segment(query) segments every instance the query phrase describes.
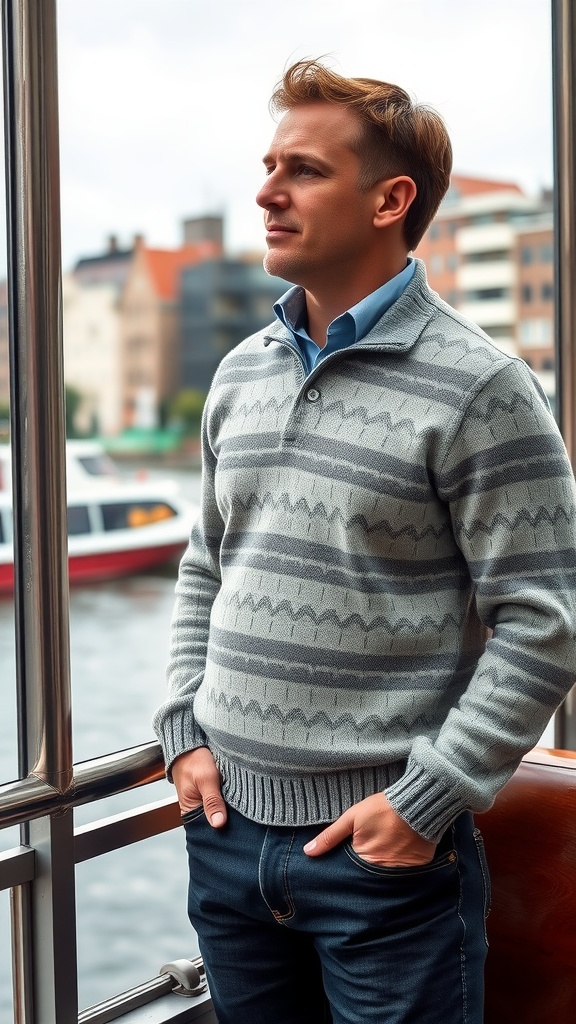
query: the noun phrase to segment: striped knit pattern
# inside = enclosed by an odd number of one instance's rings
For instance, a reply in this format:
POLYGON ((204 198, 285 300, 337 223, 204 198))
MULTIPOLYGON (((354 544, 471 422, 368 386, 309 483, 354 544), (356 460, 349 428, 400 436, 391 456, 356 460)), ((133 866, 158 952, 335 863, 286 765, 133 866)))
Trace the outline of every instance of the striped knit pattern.
POLYGON ((462 809, 484 810, 538 737, 576 677, 576 509, 574 479, 559 432, 533 376, 524 363, 497 350, 486 336, 429 291, 421 263, 407 289, 362 342, 325 359, 307 376, 289 333, 279 323, 247 339, 221 362, 208 399, 203 424, 203 515, 181 564, 172 629, 168 698, 154 717, 168 769, 176 756, 199 745, 209 745, 222 771, 224 798, 242 813, 261 822, 288 825, 330 821, 364 796, 383 789, 398 812, 421 834, 434 841, 462 809))

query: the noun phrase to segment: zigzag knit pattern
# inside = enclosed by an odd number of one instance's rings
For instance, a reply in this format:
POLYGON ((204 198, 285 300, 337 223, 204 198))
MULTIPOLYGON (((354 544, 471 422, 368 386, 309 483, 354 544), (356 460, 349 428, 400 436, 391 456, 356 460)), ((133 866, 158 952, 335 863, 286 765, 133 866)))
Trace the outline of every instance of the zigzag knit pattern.
POLYGON ((172 630, 168 697, 154 719, 169 768, 176 755, 200 745, 209 745, 221 769, 225 799, 245 815, 269 824, 304 824, 333 820, 355 801, 381 789, 412 827, 435 840, 462 809, 486 810, 525 752, 534 744, 576 677, 576 508, 574 478, 559 432, 534 377, 524 363, 497 350, 485 335, 430 292, 421 263, 406 291, 360 343, 326 357, 308 376, 288 331, 278 323, 246 340, 221 362, 208 399, 203 424, 204 467, 202 517, 181 564, 172 630))

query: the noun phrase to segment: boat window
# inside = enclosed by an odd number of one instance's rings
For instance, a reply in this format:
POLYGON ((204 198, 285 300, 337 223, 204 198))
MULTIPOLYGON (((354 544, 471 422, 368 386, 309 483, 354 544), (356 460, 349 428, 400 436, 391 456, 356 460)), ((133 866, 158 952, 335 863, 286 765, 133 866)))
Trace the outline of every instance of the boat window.
POLYGON ((152 501, 137 501, 133 502, 119 502, 102 505, 102 512, 104 527, 107 531, 123 529, 131 529, 149 525, 171 518, 176 515, 175 509, 167 503, 152 501))
POLYGON ((90 523, 88 506, 84 505, 80 506, 68 506, 68 536, 74 535, 87 534, 91 532, 91 527, 90 523))
POLYGON ((97 455, 85 456, 80 456, 76 459, 88 475, 95 476, 112 476, 116 477, 120 474, 117 467, 110 457, 103 452, 97 455))

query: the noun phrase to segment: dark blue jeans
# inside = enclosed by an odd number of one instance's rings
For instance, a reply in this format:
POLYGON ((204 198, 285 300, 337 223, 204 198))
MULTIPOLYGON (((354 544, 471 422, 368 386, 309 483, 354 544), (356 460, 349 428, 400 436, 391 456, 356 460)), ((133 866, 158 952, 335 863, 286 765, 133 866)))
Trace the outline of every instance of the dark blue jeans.
POLYGON ((213 830, 200 808, 184 817, 190 873, 188 914, 198 936, 219 1024, 481 1024, 483 1017, 483 969, 487 949, 485 923, 489 900, 489 882, 481 838, 469 814, 463 814, 445 834, 430 866, 405 868, 382 868, 362 860, 347 842, 318 858, 308 858, 301 849, 322 827, 291 828, 262 826, 229 809, 229 821, 223 829, 213 830))

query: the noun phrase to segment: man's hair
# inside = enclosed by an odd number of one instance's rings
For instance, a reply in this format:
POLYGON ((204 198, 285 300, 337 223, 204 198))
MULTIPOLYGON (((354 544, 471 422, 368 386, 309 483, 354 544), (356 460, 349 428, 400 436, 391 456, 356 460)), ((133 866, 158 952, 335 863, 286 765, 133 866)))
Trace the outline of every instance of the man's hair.
POLYGON ((446 126, 438 113, 426 105, 414 103, 406 91, 395 85, 367 78, 345 78, 332 71, 316 60, 300 60, 288 68, 272 94, 270 105, 272 113, 281 113, 301 104, 319 101, 346 106, 357 115, 361 128, 353 148, 361 160, 361 170, 358 183, 360 190, 368 191, 377 181, 403 175, 411 177, 416 184, 417 194, 408 211, 403 226, 405 240, 410 250, 416 247, 433 218, 448 188, 452 164, 452 149, 446 126))

